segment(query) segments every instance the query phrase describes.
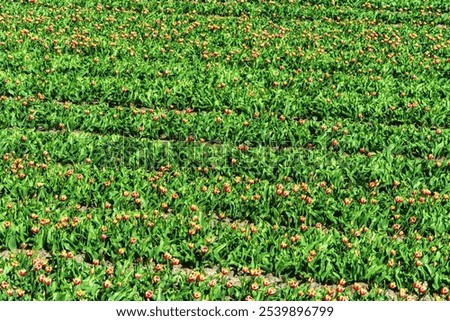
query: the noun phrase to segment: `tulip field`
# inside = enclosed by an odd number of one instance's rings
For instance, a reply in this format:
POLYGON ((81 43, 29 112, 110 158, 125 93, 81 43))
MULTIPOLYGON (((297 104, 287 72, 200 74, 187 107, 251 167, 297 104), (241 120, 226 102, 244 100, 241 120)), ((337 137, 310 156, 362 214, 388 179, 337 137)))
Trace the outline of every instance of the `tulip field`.
POLYGON ((450 4, 440 0, 277 0, 20 0, 0 2, 0 300, 88 300, 92 301, 191 300, 231 301, 252 300, 342 300, 450 300, 450 4))

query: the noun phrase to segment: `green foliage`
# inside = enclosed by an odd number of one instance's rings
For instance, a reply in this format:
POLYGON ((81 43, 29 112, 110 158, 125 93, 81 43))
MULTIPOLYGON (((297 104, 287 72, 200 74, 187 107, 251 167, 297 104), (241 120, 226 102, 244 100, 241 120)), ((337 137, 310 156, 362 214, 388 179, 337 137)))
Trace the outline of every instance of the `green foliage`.
POLYGON ((121 0, 114 1, 39 0, 33 1, 10 1, 0 4, 0 279, 0 300, 314 300, 361 300, 418 299, 432 295, 436 299, 447 299, 450 273, 449 255, 450 131, 447 119, 450 112, 450 66, 448 28, 449 8, 440 1, 308 1, 157 1, 121 0))

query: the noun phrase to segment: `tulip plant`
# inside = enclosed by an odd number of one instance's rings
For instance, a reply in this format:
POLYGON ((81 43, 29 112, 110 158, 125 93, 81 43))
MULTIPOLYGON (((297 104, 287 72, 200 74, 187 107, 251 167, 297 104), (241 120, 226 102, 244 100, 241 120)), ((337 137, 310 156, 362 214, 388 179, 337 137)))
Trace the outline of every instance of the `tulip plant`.
POLYGON ((0 300, 445 300, 449 300, 450 272, 450 125, 450 81, 450 10, 445 1, 317 0, 248 1, 128 0, 13 0, 0 3, 0 300))

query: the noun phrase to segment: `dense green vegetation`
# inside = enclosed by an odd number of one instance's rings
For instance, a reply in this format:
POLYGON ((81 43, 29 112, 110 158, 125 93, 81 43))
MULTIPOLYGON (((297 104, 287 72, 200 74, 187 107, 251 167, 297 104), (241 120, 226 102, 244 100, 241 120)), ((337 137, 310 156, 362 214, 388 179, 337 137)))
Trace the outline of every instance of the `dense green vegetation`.
POLYGON ((442 1, 399 0, 395 1, 185 1, 121 1, 32 0, 2 2, 0 9, 0 300, 284 300, 390 300, 449 299, 450 271, 449 257, 450 101, 449 6, 442 1))

